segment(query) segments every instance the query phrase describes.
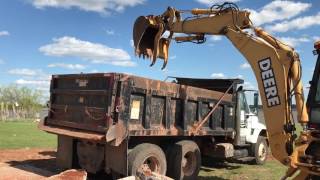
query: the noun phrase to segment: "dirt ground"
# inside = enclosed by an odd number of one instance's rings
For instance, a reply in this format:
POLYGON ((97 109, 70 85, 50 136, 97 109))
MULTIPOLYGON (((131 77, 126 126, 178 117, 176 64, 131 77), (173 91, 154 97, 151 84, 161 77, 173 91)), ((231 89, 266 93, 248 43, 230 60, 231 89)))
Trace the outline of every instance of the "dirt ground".
POLYGON ((59 173, 62 171, 55 166, 55 156, 56 152, 55 149, 20 149, 16 150, 0 150, 0 180, 27 180, 31 179, 34 180, 43 179, 59 173))
MULTIPOLYGON (((46 179, 55 180, 83 180, 83 171, 79 171, 73 170, 66 172, 56 166, 56 149, 40 148, 33 148, 31 149, 3 150, 0 150, 0 180, 42 180, 46 179), (65 174, 58 174, 63 172, 65 174)), ((88 174, 87 179, 90 180, 95 180, 110 179, 109 176, 100 174, 96 175, 88 174)))
MULTIPOLYGON (((54 175, 61 173, 63 170, 56 167, 55 163, 56 153, 56 149, 42 148, 27 148, 29 149, 5 150, 0 150, 0 180, 42 180, 54 175)), ((207 170, 205 167, 202 167, 203 171, 200 174, 199 179, 225 179, 216 177, 212 175, 217 175, 217 172, 228 173, 236 173, 234 172, 229 172, 227 167, 225 171, 220 168, 207 170)), ((92 175, 88 174, 88 179, 111 179, 104 175, 92 175)), ((251 167, 248 165, 247 169, 251 168, 258 170, 264 167, 251 167)), ((269 162, 273 162, 271 157, 269 157, 269 162)), ((238 173, 241 174, 240 169, 238 173)), ((235 165, 240 167, 239 164, 235 165)))

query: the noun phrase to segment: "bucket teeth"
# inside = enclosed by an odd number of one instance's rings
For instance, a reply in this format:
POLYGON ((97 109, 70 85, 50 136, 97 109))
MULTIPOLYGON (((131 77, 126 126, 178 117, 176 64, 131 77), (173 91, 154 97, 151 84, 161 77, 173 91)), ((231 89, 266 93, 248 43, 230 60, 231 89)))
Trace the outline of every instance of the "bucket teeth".
POLYGON ((168 60, 169 59, 164 59, 164 62, 162 67, 161 70, 164 70, 166 67, 168 60))

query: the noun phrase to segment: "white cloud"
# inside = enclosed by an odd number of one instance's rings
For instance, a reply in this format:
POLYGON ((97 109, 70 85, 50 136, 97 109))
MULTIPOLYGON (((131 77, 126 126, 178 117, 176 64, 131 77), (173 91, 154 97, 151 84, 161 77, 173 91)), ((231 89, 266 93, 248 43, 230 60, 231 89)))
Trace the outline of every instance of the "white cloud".
POLYGON ((218 41, 222 40, 222 36, 217 35, 214 35, 210 36, 209 40, 214 41, 218 41))
POLYGON ((16 69, 12 69, 7 72, 10 74, 16 75, 29 76, 34 76, 38 75, 42 73, 42 71, 38 69, 37 70, 25 68, 14 68, 16 69))
POLYGON ((177 56, 175 55, 173 55, 168 58, 171 60, 173 60, 177 58, 177 56))
POLYGON ((257 90, 257 87, 254 85, 252 85, 254 84, 248 81, 245 81, 243 84, 244 89, 253 90, 257 90))
POLYGON ((264 6, 259 12, 251 9, 247 9, 251 12, 250 17, 254 24, 258 26, 267 23, 271 23, 275 21, 282 20, 287 20, 292 18, 300 14, 305 11, 311 7, 311 3, 306 3, 290 1, 272 1, 272 2, 264 6))
POLYGON ((247 69, 251 68, 249 63, 246 62, 246 63, 241 64, 240 67, 242 69, 247 69))
POLYGON ((320 36, 313 36, 312 39, 314 41, 320 41, 320 36))
MULTIPOLYGON (((227 1, 223 0, 195 0, 198 2, 205 5, 210 6, 214 5, 215 4, 221 4, 227 1)), ((241 0, 229 0, 226 2, 238 2, 241 0)))
POLYGON ((212 73, 211 76, 213 78, 219 78, 217 79, 225 78, 225 75, 222 73, 212 73))
POLYGON ((0 31, 0 36, 7 36, 11 34, 7 31, 0 31))
POLYGON ((97 12, 103 14, 107 14, 114 11, 119 12, 123 11, 125 8, 129 7, 133 7, 137 5, 142 4, 146 1, 144 0, 89 0, 37 0, 33 0, 32 3, 36 8, 42 9, 47 7, 62 8, 68 9, 71 8, 77 8, 81 10, 88 11, 97 12))
POLYGON ((245 77, 242 75, 237 75, 235 78, 243 79, 245 77))
POLYGON ((107 30, 105 31, 107 35, 115 35, 115 34, 114 30, 107 30))
POLYGON ((52 63, 54 64, 50 64, 47 66, 52 68, 54 67, 58 67, 67 69, 76 70, 82 70, 86 68, 86 66, 79 64, 73 64, 57 63, 52 63))
POLYGON ((319 25, 320 25, 320 13, 317 14, 312 16, 310 16, 300 17, 289 21, 285 21, 278 23, 274 25, 270 25, 266 27, 267 30, 273 32, 286 32, 290 30, 299 30, 308 28, 312 26, 319 25))
POLYGON ((299 45, 300 43, 309 42, 311 41, 311 39, 307 37, 297 37, 299 38, 291 37, 279 37, 279 41, 280 40, 285 43, 289 45, 290 46, 295 47, 299 45))
MULTIPOLYGON (((131 67, 136 66, 136 63, 135 63, 131 61, 112 61, 110 64, 117 66, 131 67)), ((97 63, 99 63, 98 61, 97 63)))
POLYGON ((49 56, 64 57, 76 57, 92 62, 90 63, 105 64, 110 64, 120 66, 133 66, 136 64, 130 60, 130 56, 127 52, 122 49, 111 48, 102 44, 94 43, 87 41, 80 40, 74 37, 65 36, 60 38, 54 39, 52 44, 45 45, 39 48, 39 51, 49 56))
POLYGON ((134 42, 132 38, 130 41, 130 46, 133 47, 134 47, 134 42))
POLYGON ((51 75, 47 74, 40 69, 30 69, 22 68, 20 69, 16 68, 18 69, 13 69, 8 72, 16 75, 23 76, 15 81, 16 84, 18 85, 27 86, 31 88, 45 92, 46 92, 45 95, 47 96, 49 95, 48 92, 50 85, 51 75))
POLYGON ((50 81, 46 80, 29 80, 23 79, 19 79, 15 81, 16 84, 21 85, 50 85, 50 81))

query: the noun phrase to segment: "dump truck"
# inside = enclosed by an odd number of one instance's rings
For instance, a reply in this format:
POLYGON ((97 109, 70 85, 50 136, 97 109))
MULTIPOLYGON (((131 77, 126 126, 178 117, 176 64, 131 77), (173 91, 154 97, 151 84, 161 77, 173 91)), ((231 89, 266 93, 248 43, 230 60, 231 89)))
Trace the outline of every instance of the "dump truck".
POLYGON ((81 168, 90 173, 95 173, 103 171, 116 177, 121 177, 138 174, 147 170, 176 179, 193 179, 197 177, 201 164, 201 158, 205 156, 222 159, 233 159, 250 158, 258 164, 263 164, 267 158, 268 146, 266 127, 258 118, 258 93, 245 90, 243 86, 244 81, 240 79, 207 79, 181 78, 177 77, 171 82, 160 81, 121 73, 97 73, 93 74, 83 74, 53 75, 51 80, 49 109, 48 114, 38 125, 41 130, 58 135, 57 160, 58 165, 63 168, 81 168), (248 104, 248 99, 253 100, 253 104, 248 104), (248 92, 252 92, 250 97, 247 97, 248 92))

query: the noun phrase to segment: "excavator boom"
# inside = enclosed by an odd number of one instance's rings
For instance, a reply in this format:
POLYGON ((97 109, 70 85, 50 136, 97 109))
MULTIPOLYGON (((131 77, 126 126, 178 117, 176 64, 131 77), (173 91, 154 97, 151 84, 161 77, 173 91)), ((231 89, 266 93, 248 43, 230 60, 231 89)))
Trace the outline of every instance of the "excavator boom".
POLYGON ((254 27, 249 17, 250 13, 246 11, 239 10, 238 7, 231 3, 226 3, 207 9, 193 9, 189 11, 180 11, 170 7, 161 15, 139 16, 134 24, 133 33, 135 52, 139 57, 150 58, 152 61, 151 65, 155 64, 156 60, 159 58, 164 60, 164 69, 168 61, 169 53, 169 48, 171 40, 175 40, 179 42, 187 42, 204 43, 206 35, 221 35, 226 36, 247 60, 253 70, 257 80, 262 102, 263 108, 268 134, 270 146, 273 156, 283 164, 290 167, 286 176, 290 176, 299 169, 303 171, 302 175, 309 174, 320 174, 320 169, 313 164, 307 163, 301 159, 305 158, 305 152, 310 143, 318 139, 313 137, 307 129, 308 118, 307 109, 305 103, 301 78, 301 66, 299 56, 292 48, 269 34, 260 28, 254 27), (298 114, 297 119, 304 129, 299 138, 297 139, 295 133, 295 123, 292 117, 291 107, 292 103, 292 96, 295 96, 296 105, 298 114), (179 37, 175 37, 174 33, 183 33, 187 36, 179 37), (254 35, 247 33, 244 29, 253 29, 254 35), (191 15, 189 18, 181 18, 184 13, 191 15), (170 34, 166 37, 162 37, 167 30, 170 34))

